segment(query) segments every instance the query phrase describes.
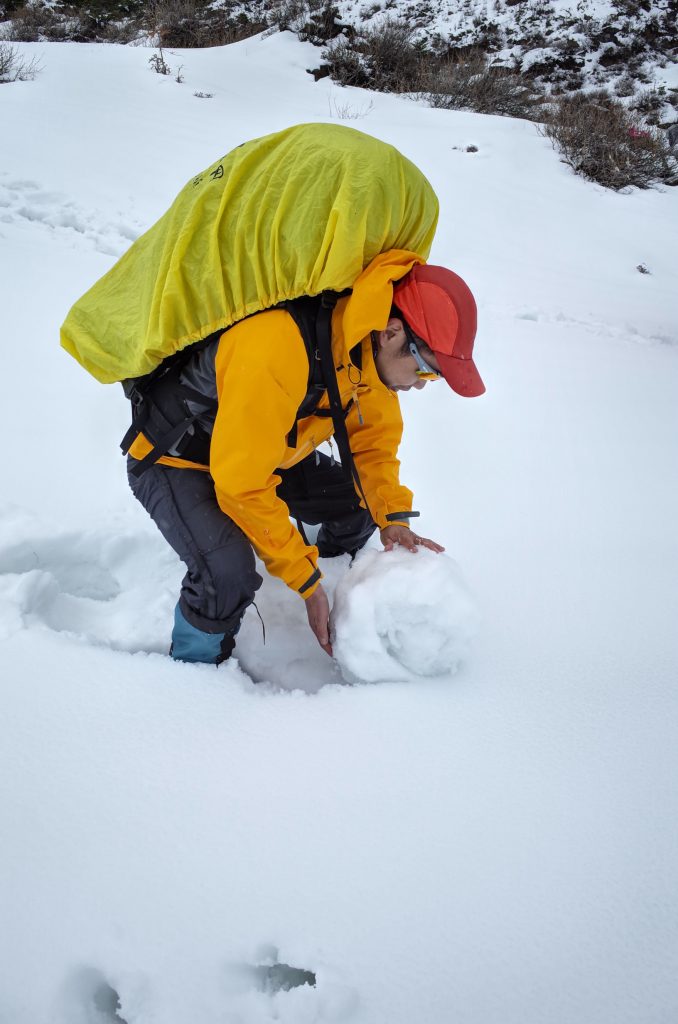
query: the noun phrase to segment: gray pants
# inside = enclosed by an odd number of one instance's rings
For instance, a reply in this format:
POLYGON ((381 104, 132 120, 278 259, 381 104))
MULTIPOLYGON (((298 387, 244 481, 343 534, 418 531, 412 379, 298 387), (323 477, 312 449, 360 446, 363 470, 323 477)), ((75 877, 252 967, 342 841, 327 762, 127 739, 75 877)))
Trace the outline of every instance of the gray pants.
MULTIPOLYGON (((155 464, 136 477, 128 473, 131 489, 187 568, 179 600, 179 609, 188 623, 203 632, 235 636, 247 606, 252 602, 263 580, 256 570, 253 549, 245 534, 219 507, 211 475, 205 472, 174 468, 155 464)), ((326 455, 308 457, 290 470, 279 471, 282 479, 277 493, 287 504, 292 516, 306 523, 321 525, 317 543, 321 555, 329 557, 346 552, 353 554, 364 545, 376 527, 368 511, 361 507, 352 483, 346 480, 339 465, 333 465, 326 455)), ((128 458, 128 471, 136 462, 128 458)))

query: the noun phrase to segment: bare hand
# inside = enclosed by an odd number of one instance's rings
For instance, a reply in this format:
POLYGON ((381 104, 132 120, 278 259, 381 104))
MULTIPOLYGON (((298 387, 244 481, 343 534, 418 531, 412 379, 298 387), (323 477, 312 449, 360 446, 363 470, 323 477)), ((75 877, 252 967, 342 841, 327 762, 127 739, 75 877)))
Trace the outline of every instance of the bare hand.
POLYGON ((324 588, 320 584, 310 597, 305 601, 307 614, 310 627, 324 651, 332 657, 332 650, 329 633, 329 619, 330 613, 329 602, 324 588))
POLYGON ((445 548, 434 541, 420 536, 416 534, 408 527, 396 524, 383 528, 380 533, 382 543, 386 551, 390 551, 397 544, 409 550, 415 554, 418 546, 425 547, 437 553, 443 552, 445 548))

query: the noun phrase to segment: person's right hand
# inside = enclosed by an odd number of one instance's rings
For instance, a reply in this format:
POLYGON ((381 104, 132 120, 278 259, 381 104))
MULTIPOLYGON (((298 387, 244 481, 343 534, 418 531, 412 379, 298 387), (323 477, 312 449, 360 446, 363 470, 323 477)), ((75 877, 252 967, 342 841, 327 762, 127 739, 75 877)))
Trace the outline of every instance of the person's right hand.
POLYGON ((315 591, 305 602, 309 625, 320 645, 328 655, 332 657, 332 649, 330 641, 329 628, 330 607, 326 592, 320 583, 315 591))

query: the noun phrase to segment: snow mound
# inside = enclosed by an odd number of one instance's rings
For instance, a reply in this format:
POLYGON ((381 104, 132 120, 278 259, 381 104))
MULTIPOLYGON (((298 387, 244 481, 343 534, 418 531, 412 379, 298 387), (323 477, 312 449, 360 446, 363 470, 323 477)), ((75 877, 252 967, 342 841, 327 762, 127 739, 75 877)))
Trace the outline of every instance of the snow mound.
POLYGON ((468 655, 471 642, 477 631, 479 616, 455 562, 449 557, 419 548, 416 555, 402 548, 387 552, 368 551, 361 554, 337 586, 332 614, 333 652, 343 676, 349 682, 407 681, 416 678, 454 674, 468 655))

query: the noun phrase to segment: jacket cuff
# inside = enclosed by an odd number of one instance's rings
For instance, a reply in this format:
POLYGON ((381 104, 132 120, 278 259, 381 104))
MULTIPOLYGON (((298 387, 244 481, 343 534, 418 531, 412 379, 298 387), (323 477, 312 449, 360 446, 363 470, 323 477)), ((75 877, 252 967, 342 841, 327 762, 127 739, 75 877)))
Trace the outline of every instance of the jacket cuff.
POLYGON ((409 526, 409 519, 420 516, 420 512, 406 511, 397 511, 383 514, 375 517, 376 524, 380 530, 394 524, 409 526))
POLYGON ((306 555, 293 564, 288 571, 281 575, 287 586, 304 599, 308 599, 318 586, 323 575, 317 564, 317 548, 309 548, 314 555, 306 555))
POLYGON ((404 520, 408 520, 411 518, 416 518, 420 516, 420 512, 416 511, 405 511, 401 512, 396 512, 390 513, 385 516, 386 521, 391 522, 400 522, 404 520))
POLYGON ((305 583, 299 588, 298 592, 303 599, 305 600, 311 596, 315 591, 322 578, 321 570, 316 568, 315 570, 305 583))

